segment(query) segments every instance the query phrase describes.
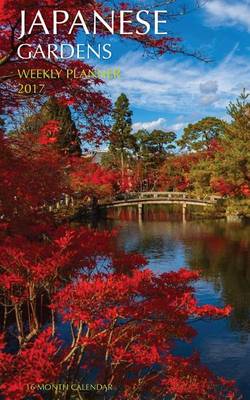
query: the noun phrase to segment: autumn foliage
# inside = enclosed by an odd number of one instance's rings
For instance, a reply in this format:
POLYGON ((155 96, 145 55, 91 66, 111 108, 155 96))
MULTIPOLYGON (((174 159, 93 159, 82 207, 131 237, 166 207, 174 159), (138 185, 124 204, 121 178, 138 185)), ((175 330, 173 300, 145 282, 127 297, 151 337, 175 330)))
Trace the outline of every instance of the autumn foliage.
POLYGON ((106 197, 110 197, 115 191, 116 184, 117 180, 117 174, 113 171, 106 169, 100 165, 86 158, 72 157, 70 160, 71 169, 70 167, 70 179, 72 190, 75 192, 79 192, 83 196, 95 197, 97 199, 105 198, 106 197))
MULTIPOLYGON (((197 353, 188 358, 178 357, 173 354, 176 339, 190 342, 196 333, 187 321, 203 318, 225 318, 230 312, 230 307, 198 306, 191 283, 199 278, 199 274, 185 270, 158 275, 146 268, 146 259, 139 254, 126 253, 116 247, 116 233, 64 226, 56 227, 46 205, 60 197, 62 191, 71 193, 73 187, 91 195, 97 196, 97 187, 109 188, 113 181, 113 176, 86 160, 76 160, 62 155, 55 149, 51 134, 56 138, 57 124, 53 121, 41 130, 41 135, 31 137, 29 133, 13 138, 1 137, 2 156, 0 167, 2 189, 1 194, 1 244, 0 251, 1 345, 0 388, 3 398, 11 400, 30 398, 44 398, 44 393, 29 385, 53 382, 90 382, 94 370, 96 381, 111 385, 113 390, 105 394, 108 398, 137 400, 149 396, 162 399, 168 395, 180 399, 237 399, 233 383, 216 376, 201 364, 197 353), (37 179, 41 170, 44 180, 37 179), (28 142, 31 149, 27 153, 28 142)), ((70 392, 53 394, 54 399, 66 399, 70 392)))
MULTIPOLYGON (((198 306, 192 283, 199 278, 199 274, 185 269, 159 275, 147 268, 147 262, 143 256, 118 249, 115 232, 94 230, 84 227, 73 227, 68 224, 58 224, 50 208, 64 196, 77 192, 86 197, 96 199, 111 195, 117 184, 117 173, 82 158, 63 154, 56 146, 60 129, 58 120, 50 120, 35 134, 29 131, 7 136, 3 131, 0 135, 0 329, 0 397, 7 400, 44 399, 47 394, 32 385, 61 382, 88 383, 94 381, 112 385, 112 391, 104 394, 106 399, 126 400, 157 399, 195 400, 204 399, 214 400, 237 399, 237 393, 233 382, 217 376, 201 364, 198 353, 186 358, 174 355, 176 340, 190 342, 196 333, 190 324, 191 320, 228 317, 231 307, 198 306)), ((47 60, 40 59, 18 62, 16 53, 20 31, 19 12, 27 8, 29 23, 37 8, 42 7, 48 26, 51 22, 51 11, 55 1, 8 0, 0 3, 0 21, 2 29, 0 35, 0 60, 1 112, 15 114, 24 105, 29 105, 29 101, 21 96, 13 96, 19 80, 15 72, 17 67, 60 69, 84 67, 84 63, 75 60, 59 61, 54 66, 47 60)), ((82 138, 99 142, 107 133, 106 117, 110 112, 111 103, 100 90, 101 80, 94 78, 65 83, 64 79, 47 83, 45 96, 56 96, 62 105, 69 105, 82 116, 82 138)), ((104 14, 109 12, 109 1, 60 1, 60 7, 72 13, 83 5, 87 21, 95 9, 104 14)), ((132 38, 159 54, 166 52, 176 53, 179 40, 170 37, 157 39, 147 36, 142 39, 137 36, 132 38)), ((24 40, 32 45, 49 44, 52 35, 42 35, 39 29, 24 40)), ((50 393, 54 400, 67 400, 72 394, 69 387, 66 391, 50 393)), ((179 190, 189 186, 185 176, 178 180, 179 190)), ((77 32, 68 37, 69 43, 76 44, 77 32)), ((64 41, 66 32, 62 29, 57 41, 64 41)), ((45 100, 37 96, 33 96, 31 104, 45 100)), ((91 394, 85 393, 85 398, 93 398, 91 394)), ((185 160, 177 160, 184 164, 189 168, 185 160)))

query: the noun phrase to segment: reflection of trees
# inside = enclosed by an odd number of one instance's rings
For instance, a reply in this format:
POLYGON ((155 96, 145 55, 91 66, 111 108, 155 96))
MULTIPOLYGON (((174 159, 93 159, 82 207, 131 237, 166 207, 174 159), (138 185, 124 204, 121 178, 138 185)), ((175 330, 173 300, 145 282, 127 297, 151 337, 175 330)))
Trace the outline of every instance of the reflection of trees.
POLYGON ((214 284, 215 290, 220 291, 224 302, 232 305, 234 309, 231 318, 231 325, 232 329, 238 329, 250 332, 250 255, 249 240, 250 226, 237 226, 221 223, 213 224, 197 226, 193 229, 188 229, 185 234, 185 240, 188 240, 191 250, 187 252, 187 261, 192 269, 201 268, 203 277, 214 284))
MULTIPOLYGON (((127 249, 127 250, 140 253, 146 256, 151 255, 155 258, 161 258, 164 254, 166 250, 165 247, 165 241, 163 236, 159 230, 159 224, 151 222, 149 223, 145 222, 140 225, 137 223, 130 222, 128 225, 123 225, 123 228, 119 236, 120 240, 127 249)), ((167 243, 171 247, 170 252, 175 245, 172 240, 167 243)))
MULTIPOLYGON (((180 231, 185 230, 185 226, 177 222, 173 223, 168 221, 163 222, 155 221, 144 221, 138 224, 138 221, 132 221, 124 222, 118 221, 112 223, 110 220, 113 227, 115 226, 119 229, 120 228, 117 244, 118 247, 124 248, 128 251, 137 252, 142 254, 152 260, 166 259, 166 255, 174 257, 179 248, 183 248, 182 238, 180 240, 180 231)), ((175 269, 179 269, 183 265, 177 264, 175 269)), ((169 267, 166 263, 166 271, 169 267)))
MULTIPOLYGON (((144 205, 143 212, 143 219, 146 221, 158 221, 156 222, 165 221, 171 221, 182 220, 182 204, 169 204, 167 205, 144 205)), ((108 218, 118 219, 124 221, 138 221, 138 210, 137 206, 133 206, 129 207, 122 207, 118 209, 110 209, 108 212, 108 218)), ((188 212, 191 209, 189 208, 188 212)))
MULTIPOLYGON (((249 246, 250 240, 250 225, 234 225, 226 223, 222 221, 217 222, 213 221, 201 222, 197 221, 189 222, 185 225, 178 222, 150 222, 144 221, 141 225, 136 222, 123 222, 117 221, 117 225, 123 225, 117 240, 117 245, 122 247, 125 246, 126 250, 138 252, 143 254, 153 260, 162 260, 171 255, 176 259, 176 254, 180 248, 185 252, 186 266, 190 266, 193 269, 200 269, 203 277, 207 281, 212 283, 216 291, 220 293, 222 298, 226 304, 231 304, 234 309, 230 321, 232 329, 250 332, 250 250, 249 246)), ((182 266, 177 264, 176 268, 182 266)))

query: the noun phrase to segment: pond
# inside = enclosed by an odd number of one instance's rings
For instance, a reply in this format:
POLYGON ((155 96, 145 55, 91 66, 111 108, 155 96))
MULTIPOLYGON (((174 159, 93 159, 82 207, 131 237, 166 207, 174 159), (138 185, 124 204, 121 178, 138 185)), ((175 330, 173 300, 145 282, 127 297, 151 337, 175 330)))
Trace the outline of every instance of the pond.
POLYGON ((119 226, 118 246, 125 247, 126 250, 140 252, 148 258, 149 267, 159 273, 173 270, 177 270, 181 267, 186 267, 194 270, 198 268, 201 272, 201 279, 195 284, 197 296, 201 305, 207 303, 218 305, 232 304, 233 310, 230 318, 216 321, 196 322, 194 326, 198 333, 191 345, 179 343, 177 350, 179 354, 186 355, 197 349, 200 353, 202 361, 217 374, 229 378, 235 379, 244 399, 250 399, 250 370, 249 366, 250 352, 250 225, 236 224, 230 224, 225 221, 190 221, 186 223, 179 222, 135 221, 113 221, 110 225, 119 226))

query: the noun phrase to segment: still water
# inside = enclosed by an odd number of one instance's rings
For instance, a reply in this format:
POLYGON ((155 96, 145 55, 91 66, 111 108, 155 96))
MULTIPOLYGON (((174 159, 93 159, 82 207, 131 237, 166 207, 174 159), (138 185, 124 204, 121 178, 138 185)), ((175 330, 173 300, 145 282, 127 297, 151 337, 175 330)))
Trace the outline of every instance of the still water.
POLYGON ((200 269, 202 278, 195 284, 197 296, 201 305, 208 303, 216 305, 232 304, 233 312, 230 318, 217 321, 201 322, 196 322, 194 326, 198 333, 191 345, 178 344, 178 354, 187 355, 196 349, 200 352, 202 361, 212 369, 216 374, 235 379, 244 399, 250 400, 250 225, 230 224, 223 221, 191 222, 153 222, 119 221, 112 224, 120 226, 118 241, 118 245, 129 251, 134 251, 142 253, 148 258, 149 266, 158 273, 174 270, 175 271, 184 266, 191 269, 200 269))

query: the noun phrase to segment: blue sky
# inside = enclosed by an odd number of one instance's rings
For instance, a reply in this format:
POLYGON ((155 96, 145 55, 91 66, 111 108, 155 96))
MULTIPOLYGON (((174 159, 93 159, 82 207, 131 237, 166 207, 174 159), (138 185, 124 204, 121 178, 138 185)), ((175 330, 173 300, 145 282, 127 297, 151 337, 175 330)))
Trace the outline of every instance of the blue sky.
POLYGON ((183 44, 188 49, 199 50, 213 61, 209 65, 193 58, 177 55, 165 55, 159 59, 155 59, 144 57, 142 49, 136 44, 125 41, 118 41, 115 37, 111 40, 113 51, 112 60, 103 64, 104 67, 113 66, 121 69, 122 76, 120 80, 108 81, 106 90, 114 101, 121 92, 125 92, 129 97, 133 114, 134 130, 143 127, 150 130, 156 128, 173 129, 180 135, 184 126, 208 115, 227 118, 225 109, 230 100, 234 100, 240 93, 244 87, 250 91, 250 0, 207 0, 201 9, 197 10, 175 22, 169 25, 170 31, 183 38, 183 44))

